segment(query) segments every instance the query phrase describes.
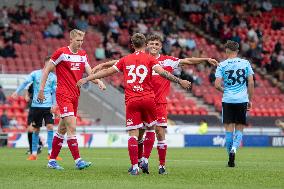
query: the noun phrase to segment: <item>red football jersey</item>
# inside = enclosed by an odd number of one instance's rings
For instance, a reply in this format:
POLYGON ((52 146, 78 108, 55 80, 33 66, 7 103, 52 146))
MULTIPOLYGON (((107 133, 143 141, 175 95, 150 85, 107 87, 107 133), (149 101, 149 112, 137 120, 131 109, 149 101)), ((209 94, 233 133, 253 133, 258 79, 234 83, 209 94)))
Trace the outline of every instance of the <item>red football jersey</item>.
POLYGON ((57 84, 57 93, 73 97, 78 97, 80 94, 80 90, 76 85, 77 81, 81 79, 82 79, 83 74, 85 71, 85 66, 89 66, 88 59, 87 55, 85 51, 80 49, 76 54, 71 52, 70 48, 68 47, 62 47, 55 51, 53 55, 52 54, 51 59, 56 66, 57 84))
POLYGON ((156 96, 154 94, 152 83, 152 68, 157 65, 158 65, 158 61, 152 56, 143 52, 139 51, 137 51, 134 53, 126 56, 119 60, 113 67, 118 71, 119 71, 123 72, 124 76, 125 92, 125 100, 126 102, 134 100, 138 100, 141 98, 152 97, 156 96))
MULTIPOLYGON (((169 93, 170 89, 170 81, 162 77, 155 72, 153 70, 153 86, 155 94, 155 99, 156 103, 167 103, 167 102, 166 98, 169 93)), ((159 55, 159 56, 157 59, 160 65, 161 66, 167 71, 171 73, 178 67, 180 60, 180 59, 171 56, 163 55, 159 55)))

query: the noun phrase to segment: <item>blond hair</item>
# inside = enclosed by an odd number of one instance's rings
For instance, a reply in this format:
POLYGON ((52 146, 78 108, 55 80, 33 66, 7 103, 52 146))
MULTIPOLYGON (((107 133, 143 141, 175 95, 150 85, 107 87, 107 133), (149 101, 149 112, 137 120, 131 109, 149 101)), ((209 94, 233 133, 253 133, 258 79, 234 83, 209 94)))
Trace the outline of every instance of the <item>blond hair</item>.
POLYGON ((85 34, 86 33, 82 31, 77 29, 74 29, 70 31, 70 38, 73 38, 79 35, 80 36, 84 36, 85 34))

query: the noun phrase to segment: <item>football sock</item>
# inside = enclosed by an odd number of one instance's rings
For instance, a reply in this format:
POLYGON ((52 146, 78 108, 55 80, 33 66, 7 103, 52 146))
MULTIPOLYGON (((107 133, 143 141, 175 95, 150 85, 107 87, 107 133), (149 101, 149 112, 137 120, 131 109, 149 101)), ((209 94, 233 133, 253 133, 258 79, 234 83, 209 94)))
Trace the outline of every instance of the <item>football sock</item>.
POLYGON ((38 145, 39 137, 39 133, 37 132, 33 132, 32 137, 32 153, 33 155, 37 155, 38 145))
POLYGON ((47 130, 47 140, 48 150, 48 154, 51 154, 52 147, 52 143, 54 132, 53 130, 49 130, 48 132, 47 130))
POLYGON ((29 132, 27 133, 28 137, 29 147, 30 153, 32 153, 32 138, 33 132, 29 132))
POLYGON ((231 150, 233 142, 233 132, 229 132, 227 130, 225 136, 226 134, 226 145, 227 153, 229 154, 231 150))
POLYGON ((241 144, 243 134, 242 131, 238 130, 235 130, 235 135, 233 140, 232 149, 234 152, 235 154, 236 152, 236 151, 240 146, 240 142, 241 144))
POLYGON ((53 139, 52 144, 52 150, 50 156, 50 160, 55 160, 60 152, 60 150, 61 150, 64 139, 64 135, 62 135, 58 133, 56 133, 53 139))
POLYGON ((166 155, 167 149, 167 145, 165 140, 161 141, 158 141, 157 148, 157 150, 158 152, 160 165, 164 166, 165 164, 166 155))
POLYGON ((147 130, 146 133, 145 138, 143 143, 144 145, 143 157, 148 159, 150 157, 151 151, 152 151, 155 140, 155 132, 152 130, 147 130))
POLYGON ((78 145, 76 136, 68 136, 67 139, 67 143, 70 151, 72 155, 74 160, 78 160, 80 157, 78 145))
POLYGON ((128 143, 128 149, 130 160, 132 165, 134 165, 138 164, 138 146, 137 137, 133 136, 131 136, 130 138, 129 136, 128 143))
POLYGON ((141 162, 142 161, 143 151, 143 141, 145 140, 141 139, 142 140, 138 141, 138 161, 141 162))

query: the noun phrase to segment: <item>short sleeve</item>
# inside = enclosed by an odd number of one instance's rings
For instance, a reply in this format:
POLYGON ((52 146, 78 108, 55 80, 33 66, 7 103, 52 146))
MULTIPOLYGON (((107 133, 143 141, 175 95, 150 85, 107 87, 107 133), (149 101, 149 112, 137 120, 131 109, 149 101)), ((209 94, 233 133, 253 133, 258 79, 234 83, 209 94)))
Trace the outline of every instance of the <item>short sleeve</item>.
POLYGON ((216 78, 223 78, 222 73, 222 67, 219 65, 216 70, 215 75, 216 78))
POLYGON ((86 53, 85 58, 86 56, 85 61, 85 68, 88 66, 90 66, 89 61, 89 59, 86 53))
POLYGON ((124 59, 120 59, 120 60, 116 62, 113 66, 113 68, 114 68, 119 72, 123 72, 123 69, 124 59))
POLYGON ((63 59, 64 54, 63 53, 61 50, 62 49, 58 49, 52 54, 51 59, 54 65, 56 65, 60 63, 63 59))
POLYGON ((171 67, 174 69, 177 69, 179 65, 180 61, 180 59, 172 56, 170 56, 171 63, 171 67))
POLYGON ((251 65, 248 61, 248 65, 247 70, 248 76, 250 76, 254 74, 253 70, 252 69, 251 65))

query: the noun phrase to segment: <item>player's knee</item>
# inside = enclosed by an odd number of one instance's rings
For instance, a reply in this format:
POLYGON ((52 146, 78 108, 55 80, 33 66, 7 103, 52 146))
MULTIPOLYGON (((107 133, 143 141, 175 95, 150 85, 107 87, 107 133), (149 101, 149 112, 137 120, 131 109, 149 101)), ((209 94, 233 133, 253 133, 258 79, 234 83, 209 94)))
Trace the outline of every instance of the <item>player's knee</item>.
POLYGON ((53 130, 53 125, 51 124, 47 124, 46 126, 47 130, 53 130))

